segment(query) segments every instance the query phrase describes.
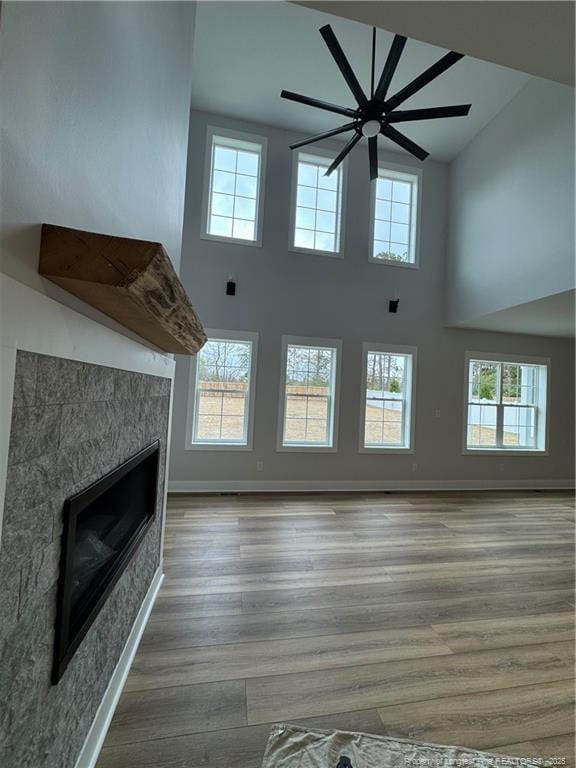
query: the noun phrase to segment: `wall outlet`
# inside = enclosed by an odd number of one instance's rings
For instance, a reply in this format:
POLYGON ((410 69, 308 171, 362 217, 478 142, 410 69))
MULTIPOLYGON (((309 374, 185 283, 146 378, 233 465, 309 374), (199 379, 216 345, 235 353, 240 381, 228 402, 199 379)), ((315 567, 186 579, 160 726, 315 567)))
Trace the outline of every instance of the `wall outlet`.
POLYGON ((413 462, 412 465, 412 471, 413 473, 417 471, 417 462, 413 462))
POLYGON ((436 418, 440 418, 441 414, 441 413, 440 409, 435 409, 434 411, 434 415, 436 418))
POLYGON ((264 466, 264 462, 262 461, 257 461, 256 463, 256 467, 257 471, 263 471, 264 466))
POLYGON ((502 474, 503 471, 504 473, 505 467, 504 463, 499 463, 499 470, 502 474))

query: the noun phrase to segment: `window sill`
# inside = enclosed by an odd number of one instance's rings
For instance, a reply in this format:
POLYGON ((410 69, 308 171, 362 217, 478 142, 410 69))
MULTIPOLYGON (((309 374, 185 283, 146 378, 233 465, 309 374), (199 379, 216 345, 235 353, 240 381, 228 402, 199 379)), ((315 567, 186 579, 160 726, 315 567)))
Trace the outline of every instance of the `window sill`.
POLYGON ((336 453, 338 450, 337 446, 307 445, 278 445, 276 449, 277 452, 304 453, 336 453))
POLYGON ((548 450, 544 449, 510 449, 500 448, 502 449, 488 448, 484 449, 480 448, 464 448, 462 451, 462 455, 472 455, 476 456, 480 455, 495 456, 525 456, 529 455, 538 456, 548 456, 548 450))
POLYGON ((334 252, 332 251, 326 251, 318 249, 310 249, 302 248, 294 246, 290 246, 289 249, 290 252, 303 254, 310 255, 321 256, 338 259, 343 259, 344 255, 343 251, 334 252))
POLYGON ((415 452, 414 447, 398 447, 392 446, 388 447, 384 446, 376 446, 372 447, 360 446, 358 452, 361 454, 377 454, 381 453, 402 455, 400 454, 414 454, 415 452))
POLYGON ((218 242, 251 247, 262 247, 262 239, 252 240, 224 236, 212 235, 203 231, 200 236, 202 240, 218 242))
POLYGON ((234 452, 239 451, 252 451, 253 449, 251 444, 241 445, 229 443, 187 443, 185 446, 185 450, 190 451, 230 451, 234 452))
POLYGON ((414 262, 404 262, 385 259, 380 259, 370 256, 368 258, 369 263, 377 264, 381 266, 396 267, 412 269, 418 269, 419 267, 418 263, 414 262))

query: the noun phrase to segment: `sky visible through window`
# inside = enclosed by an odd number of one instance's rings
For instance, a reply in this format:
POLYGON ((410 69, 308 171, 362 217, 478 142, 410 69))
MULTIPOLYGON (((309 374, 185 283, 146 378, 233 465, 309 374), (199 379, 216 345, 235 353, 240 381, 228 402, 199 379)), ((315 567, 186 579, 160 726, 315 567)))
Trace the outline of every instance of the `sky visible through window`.
POLYGON ((252 241, 256 240, 256 225, 260 162, 260 153, 256 144, 254 151, 234 147, 227 144, 218 144, 218 138, 214 136, 212 151, 212 168, 208 235, 227 237, 252 241))
POLYGON ((392 261, 409 262, 414 260, 411 238, 413 207, 413 194, 414 182, 406 181, 384 176, 380 176, 376 181, 374 220, 373 258, 392 261))
POLYGON ((336 169, 328 178, 323 174, 331 161, 300 154, 298 164, 297 190, 294 241, 294 247, 331 252, 339 252, 340 185, 341 181, 341 168, 336 169))

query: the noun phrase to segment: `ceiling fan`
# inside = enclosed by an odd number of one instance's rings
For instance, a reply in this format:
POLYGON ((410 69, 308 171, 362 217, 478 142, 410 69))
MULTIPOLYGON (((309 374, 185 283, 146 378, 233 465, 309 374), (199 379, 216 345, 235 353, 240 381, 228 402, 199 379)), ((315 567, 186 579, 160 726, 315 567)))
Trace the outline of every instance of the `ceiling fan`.
POLYGON ((448 53, 394 95, 387 99, 387 93, 407 40, 404 36, 396 34, 391 46, 380 78, 375 88, 375 68, 376 28, 373 27, 371 80, 370 97, 365 94, 346 57, 330 25, 325 25, 319 30, 358 105, 356 108, 347 108, 289 91, 282 90, 280 97, 348 117, 351 121, 334 129, 313 136, 294 144, 289 148, 294 149, 343 133, 354 131, 353 135, 327 169, 325 175, 330 175, 363 137, 368 138, 370 175, 371 181, 378 177, 377 140, 379 135, 385 136, 423 162, 429 153, 395 128, 392 124, 413 121, 463 116, 468 116, 471 104, 402 110, 396 108, 461 59, 464 55, 452 51, 448 53))

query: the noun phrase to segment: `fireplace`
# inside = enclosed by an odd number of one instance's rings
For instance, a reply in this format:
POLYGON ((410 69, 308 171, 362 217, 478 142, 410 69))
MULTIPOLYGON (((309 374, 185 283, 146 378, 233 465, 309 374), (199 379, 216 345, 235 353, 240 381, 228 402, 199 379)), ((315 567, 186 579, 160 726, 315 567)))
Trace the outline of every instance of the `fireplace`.
POLYGON ((61 554, 54 658, 52 680, 55 685, 60 680, 68 664, 102 607, 109 593, 128 564, 155 515, 158 478, 159 442, 156 441, 82 491, 66 499, 64 506, 64 529, 61 554))

